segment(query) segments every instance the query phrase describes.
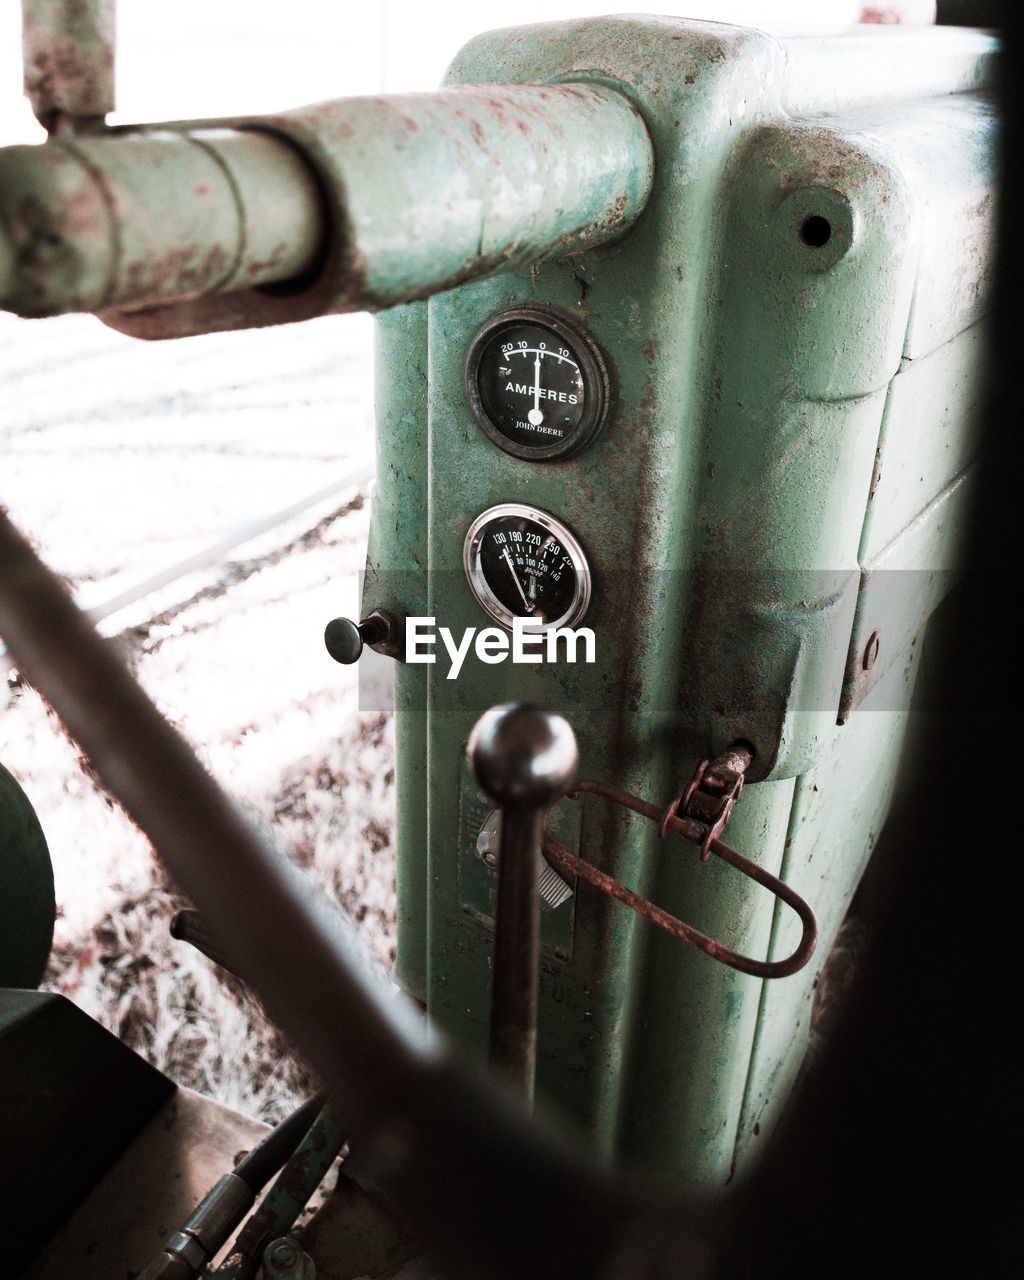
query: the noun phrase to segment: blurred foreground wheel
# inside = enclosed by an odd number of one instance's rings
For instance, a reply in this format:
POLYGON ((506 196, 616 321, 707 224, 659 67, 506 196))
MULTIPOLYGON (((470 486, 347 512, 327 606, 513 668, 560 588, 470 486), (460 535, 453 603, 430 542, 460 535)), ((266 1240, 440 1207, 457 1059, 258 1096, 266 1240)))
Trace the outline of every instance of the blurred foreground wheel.
POLYGON ((55 915, 53 873, 46 841, 32 805, 15 779, 0 764, 0 987, 35 988, 42 978, 51 947, 55 915))

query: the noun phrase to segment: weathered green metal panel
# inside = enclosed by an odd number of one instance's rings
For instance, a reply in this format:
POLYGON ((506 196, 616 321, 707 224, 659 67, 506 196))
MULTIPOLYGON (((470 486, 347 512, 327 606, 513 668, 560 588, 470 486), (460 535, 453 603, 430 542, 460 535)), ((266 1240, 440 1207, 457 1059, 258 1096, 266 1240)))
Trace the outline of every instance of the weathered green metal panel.
MULTIPOLYGON (((382 314, 377 327, 376 361, 377 479, 372 506, 364 596, 395 616, 426 614, 426 516, 428 505, 427 441, 427 304, 413 303, 382 314)), ((401 728, 396 741, 397 828, 408 843, 408 854, 398 861, 396 923, 404 941, 396 960, 396 978, 418 999, 426 1001, 427 895, 426 851, 427 817, 423 800, 427 776, 427 667, 399 662, 394 673, 396 718, 401 728)))
MULTIPOLYGON (((809 1041, 815 991, 830 948, 885 821, 898 776, 910 719, 910 704, 920 658, 920 645, 911 647, 848 724, 836 730, 831 748, 822 753, 821 762, 797 779, 783 868, 784 879, 815 904, 821 933, 820 949, 809 967, 783 983, 764 983, 755 1044, 750 1062, 735 1148, 734 1169, 747 1167, 771 1132, 800 1070, 809 1041)), ((771 955, 785 955, 794 938, 790 923, 777 912, 772 934, 771 955)))
POLYGON ((890 386, 860 553, 862 563, 877 558, 935 498, 969 468, 979 452, 983 433, 987 335, 985 323, 975 324, 914 360, 904 358, 890 386))
MULTIPOLYGON (((975 322, 983 306, 984 262, 939 194, 945 183, 953 205, 989 184, 990 109, 970 92, 986 81, 992 44, 975 33, 939 31, 783 39, 718 26, 656 19, 601 19, 489 34, 467 46, 450 72, 457 83, 588 80, 615 86, 640 108, 655 146, 656 172, 651 201, 633 233, 612 246, 451 290, 428 302, 426 329, 384 332, 385 377, 427 367, 404 405, 420 424, 414 452, 393 429, 380 457, 388 475, 422 473, 421 438, 427 438, 426 510, 412 495, 394 538, 377 522, 372 562, 428 571, 427 609, 366 588, 364 613, 389 602, 401 613, 425 613, 456 632, 488 622, 468 592, 460 558, 465 531, 478 512, 501 501, 526 501, 553 513, 581 538, 594 570, 594 666, 483 666, 471 655, 454 682, 442 662, 426 669, 427 714, 408 712, 417 760, 400 771, 399 877, 419 918, 399 938, 399 971, 446 1029, 480 1052, 486 1041, 491 929, 464 891, 472 822, 463 745, 483 709, 510 698, 537 700, 570 717, 581 745, 582 772, 666 803, 699 759, 741 736, 758 747, 752 779, 729 825, 730 843, 804 887, 833 936, 884 816, 905 717, 895 710, 878 733, 869 715, 837 728, 858 597, 866 515, 912 334, 945 341, 975 322), (610 422, 593 445, 569 461, 535 464, 503 454, 474 425, 463 390, 463 359, 477 327, 503 308, 521 304, 558 306, 588 328, 615 369, 616 397, 610 422), (823 246, 800 238, 807 217, 828 218, 831 234, 823 246), (950 284, 966 257, 973 265, 973 293, 950 284), (827 850, 832 873, 824 889, 817 870, 827 850), (834 779, 819 800, 815 778, 834 779)), ((563 924, 569 944, 544 948, 538 1082, 542 1099, 576 1120, 599 1152, 671 1170, 696 1186, 725 1182, 782 1096, 800 1055, 803 1013, 817 968, 767 987, 686 950, 585 885, 563 924)), ((789 915, 733 871, 659 839, 650 824, 586 796, 579 843, 585 856, 675 913, 750 955, 783 954, 789 915)), ((937 461, 917 488, 901 530, 949 476, 937 461)), ((949 345, 965 405, 974 381, 966 339, 949 345)), ((386 385, 387 421, 400 421, 402 397, 386 385)), ((988 223, 979 211, 971 229, 979 251, 988 223)), ((908 680, 901 665, 886 687, 908 680)))

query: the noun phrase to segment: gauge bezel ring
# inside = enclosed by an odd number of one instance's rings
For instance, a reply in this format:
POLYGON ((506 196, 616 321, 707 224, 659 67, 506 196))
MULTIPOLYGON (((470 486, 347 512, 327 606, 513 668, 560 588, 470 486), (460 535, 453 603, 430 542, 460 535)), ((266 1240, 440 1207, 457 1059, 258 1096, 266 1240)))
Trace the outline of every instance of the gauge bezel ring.
POLYGON ((525 305, 502 310, 486 321, 475 334, 467 353, 464 373, 465 395, 476 423, 488 438, 506 453, 524 460, 543 462, 567 459, 576 455, 594 441, 605 425, 611 400, 611 380, 605 356, 591 334, 574 319, 553 308, 525 305), (579 423, 560 441, 543 445, 527 445, 511 440, 491 418, 484 407, 479 385, 480 364, 485 350, 500 329, 522 323, 538 325, 553 333, 572 353, 584 383, 584 407, 579 423))
POLYGON ((574 566, 575 588, 571 605, 561 617, 545 623, 524 623, 523 631, 535 634, 573 626, 585 616, 589 607, 592 593, 591 571, 587 557, 579 541, 563 522, 549 513, 531 505, 517 502, 506 502, 491 507, 479 514, 470 525, 463 542, 463 566, 471 590, 476 600, 491 618, 510 632, 513 628, 513 621, 518 615, 509 610, 490 588, 481 565, 481 547, 486 529, 494 521, 508 515, 533 521, 557 537, 572 559, 574 566))

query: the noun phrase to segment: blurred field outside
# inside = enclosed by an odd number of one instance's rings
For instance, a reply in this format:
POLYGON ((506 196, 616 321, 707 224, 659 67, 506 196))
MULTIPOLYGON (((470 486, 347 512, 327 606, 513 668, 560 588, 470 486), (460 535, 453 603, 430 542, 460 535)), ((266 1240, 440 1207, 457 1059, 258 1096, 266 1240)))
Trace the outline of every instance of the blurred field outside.
MULTIPOLYGON (((373 455, 371 322, 365 317, 332 318, 297 327, 150 345, 132 342, 86 316, 31 322, 0 316, 0 498, 87 607, 101 604, 232 531, 368 467, 373 455)), ((393 946, 392 755, 389 718, 358 714, 355 673, 329 661, 320 638, 328 617, 356 612, 368 514, 366 479, 108 619, 101 629, 119 637, 125 656, 159 706, 194 744, 213 773, 344 908, 364 922, 367 943, 386 962, 393 946)), ((9 672, 8 706, 0 706, 0 758, 23 784, 41 816, 54 863, 59 917, 47 986, 64 992, 175 1079, 268 1120, 278 1119, 309 1084, 244 990, 166 930, 178 901, 143 838, 90 780, 37 697, 9 672)), ((118 7, 118 120, 170 118, 270 110, 379 87, 380 61, 365 48, 380 32, 377 13, 295 0, 284 30, 279 8, 239 3, 158 5, 122 0, 118 7)), ((0 143, 37 142, 42 135, 21 95, 18 4, 0 6, 0 143)))
MULTIPOLYGON (((152 570, 174 563, 217 534, 368 468, 372 460, 370 322, 363 317, 336 318, 280 330, 201 338, 153 346, 132 342, 86 317, 39 322, 0 320, 0 440, 4 502, 87 606, 109 599, 152 570)), ((162 710, 192 741, 215 776, 271 829, 279 844, 361 923, 367 943, 385 963, 393 949, 392 732, 389 716, 359 714, 354 669, 337 667, 322 648, 322 625, 336 613, 356 614, 368 514, 365 480, 105 620, 101 629, 118 637, 126 658, 162 710)), ((91 782, 38 698, 9 671, 6 708, 0 714, 0 757, 26 788, 43 821, 54 863, 59 914, 48 987, 64 992, 175 1078, 267 1119, 279 1116, 306 1084, 242 989, 166 930, 177 901, 143 837, 91 782)))

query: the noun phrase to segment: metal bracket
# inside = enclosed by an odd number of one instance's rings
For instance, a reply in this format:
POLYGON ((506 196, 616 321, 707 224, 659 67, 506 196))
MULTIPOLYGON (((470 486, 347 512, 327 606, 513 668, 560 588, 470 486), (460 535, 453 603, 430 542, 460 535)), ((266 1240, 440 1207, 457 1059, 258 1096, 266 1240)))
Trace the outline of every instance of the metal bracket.
POLYGON ((659 834, 663 840, 669 832, 671 820, 681 811, 683 816, 707 824, 707 829, 701 842, 701 862, 706 861, 710 855, 711 847, 721 834, 744 785, 744 776, 754 757, 753 747, 739 741, 712 762, 706 759, 699 763, 691 780, 666 808, 659 827, 659 834))

